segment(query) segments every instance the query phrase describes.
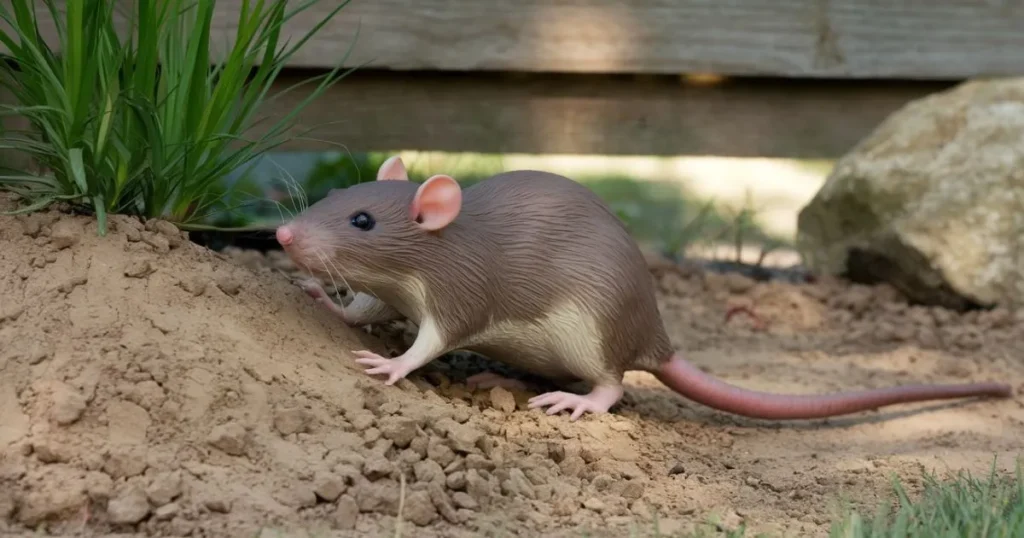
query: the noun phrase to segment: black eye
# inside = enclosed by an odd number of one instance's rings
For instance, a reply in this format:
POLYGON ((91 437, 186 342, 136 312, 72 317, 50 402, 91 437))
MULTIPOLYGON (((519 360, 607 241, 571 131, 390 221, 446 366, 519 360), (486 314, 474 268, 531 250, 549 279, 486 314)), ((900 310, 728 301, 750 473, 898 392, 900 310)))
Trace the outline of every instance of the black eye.
POLYGON ((352 226, 364 231, 368 231, 374 227, 375 222, 372 216, 365 212, 359 212, 352 216, 350 220, 352 226))

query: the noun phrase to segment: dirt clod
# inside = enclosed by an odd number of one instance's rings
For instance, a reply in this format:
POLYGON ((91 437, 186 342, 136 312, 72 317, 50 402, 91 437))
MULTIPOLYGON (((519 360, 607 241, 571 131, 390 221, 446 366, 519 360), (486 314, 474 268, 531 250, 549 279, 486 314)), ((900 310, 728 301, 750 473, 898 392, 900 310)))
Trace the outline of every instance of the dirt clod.
POLYGON ((135 260, 126 267, 123 275, 134 278, 144 278, 152 274, 155 270, 148 260, 135 260))
POLYGON ((286 436, 295 433, 304 432, 308 430, 313 419, 312 416, 306 409, 299 407, 288 407, 277 410, 274 420, 274 426, 280 434, 286 436))
POLYGON ((340 530, 350 530, 355 529, 360 510, 358 505, 354 498, 347 495, 340 498, 334 511, 332 516, 332 520, 334 527, 340 530))
POLYGON ((180 471, 169 472, 161 473, 154 477, 146 489, 146 495, 152 504, 159 507, 169 503, 182 493, 182 477, 180 471))
POLYGON ((112 523, 119 524, 133 524, 140 521, 149 514, 150 508, 146 495, 140 488, 134 485, 128 485, 117 492, 107 505, 107 513, 112 523))
POLYGON ((320 498, 328 502, 333 502, 345 492, 347 485, 343 477, 335 474, 321 471, 316 476, 314 483, 313 492, 320 498))
POLYGON ((516 408, 515 398, 511 392, 502 387, 498 386, 499 387, 493 387, 490 391, 490 399, 492 406, 506 414, 512 413, 516 408))
POLYGON ((417 424, 415 420, 404 417, 390 416, 380 420, 380 427, 383 437, 394 442, 395 446, 401 448, 405 448, 409 446, 416 437, 418 432, 417 424))
POLYGON ((50 241, 53 246, 58 249, 66 249, 71 247, 79 242, 83 229, 80 223, 74 220, 67 219, 56 222, 52 227, 50 234, 50 241))
POLYGON ((248 433, 244 427, 235 422, 231 422, 214 427, 208 436, 207 441, 210 445, 227 454, 237 456, 244 454, 247 444, 248 433))
POLYGON ((418 526, 427 526, 434 522, 438 517, 438 512, 427 491, 413 491, 405 500, 404 511, 403 516, 418 526))
POLYGON ((72 387, 62 383, 57 383, 53 385, 52 400, 52 405, 51 418, 59 425, 66 426, 76 422, 81 417, 87 406, 87 401, 85 397, 72 387))

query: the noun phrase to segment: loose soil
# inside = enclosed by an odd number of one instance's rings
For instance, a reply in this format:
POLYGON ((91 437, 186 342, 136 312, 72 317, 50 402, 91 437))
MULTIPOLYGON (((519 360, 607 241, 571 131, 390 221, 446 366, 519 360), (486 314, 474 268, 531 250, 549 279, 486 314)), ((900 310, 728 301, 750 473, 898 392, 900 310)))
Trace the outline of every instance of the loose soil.
MULTIPOLYGON (((0 533, 22 534, 247 536, 395 536, 457 536, 625 536, 633 528, 645 535, 656 513, 663 535, 689 529, 713 516, 727 529, 744 523, 752 530, 796 536, 825 536, 841 500, 871 509, 887 495, 894 473, 917 490, 923 472, 988 471, 995 455, 1002 470, 1012 468, 1024 437, 1023 399, 908 405, 833 420, 775 423, 738 418, 683 400, 646 374, 630 373, 626 399, 610 413, 574 421, 524 408, 530 393, 467 389, 464 377, 485 367, 483 359, 460 355, 441 359, 391 388, 361 372, 349 350, 402 351, 415 330, 399 322, 365 331, 347 328, 293 284, 294 270, 279 253, 215 252, 197 246, 167 223, 112 217, 108 236, 98 237, 92 218, 49 212, 0 220, 0 533)), ((807 393, 921 382, 1004 380, 1024 391, 1024 320, 1006 310, 962 314, 909 305, 892 289, 825 280, 810 284, 758 283, 736 274, 717 274, 651 260, 664 315, 675 343, 690 359, 728 381, 758 389, 807 393)))

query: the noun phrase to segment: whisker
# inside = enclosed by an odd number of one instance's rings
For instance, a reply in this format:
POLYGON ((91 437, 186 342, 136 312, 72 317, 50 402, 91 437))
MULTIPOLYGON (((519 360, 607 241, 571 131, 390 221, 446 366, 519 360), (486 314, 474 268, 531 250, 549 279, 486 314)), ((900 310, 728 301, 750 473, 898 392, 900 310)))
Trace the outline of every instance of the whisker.
MULTIPOLYGON (((314 251, 313 254, 317 257, 321 264, 325 272, 331 280, 332 286, 337 295, 337 283, 332 273, 328 267, 326 261, 326 256, 321 255, 320 251, 314 251)), ((341 278, 342 282, 348 287, 343 276, 339 274, 339 278, 341 278)))
MULTIPOLYGON (((322 259, 326 263, 331 265, 331 266, 341 279, 346 288, 354 293, 355 293, 351 286, 344 277, 342 271, 337 266, 330 256, 323 255, 322 259)), ((323 253, 321 252, 318 257, 323 253)), ((339 298, 340 300, 340 293, 339 298)), ((337 293, 337 287, 336 290, 337 293)))
POLYGON ((279 178, 287 190, 290 199, 298 204, 297 212, 304 212, 308 207, 308 200, 306 194, 297 180, 284 168, 275 161, 271 160, 271 162, 285 178, 279 178))
MULTIPOLYGON (((347 282, 342 275, 342 273, 335 263, 333 259, 329 257, 325 256, 327 262, 331 264, 337 272, 339 276, 343 281, 347 288, 355 293, 356 292, 352 288, 347 282)), ((372 295, 375 299, 381 300, 371 289, 368 294, 372 295)))
POLYGON ((266 199, 260 199, 252 195, 249 195, 261 202, 268 202, 274 205, 274 206, 278 211, 280 222, 285 222, 288 220, 292 219, 296 216, 290 212, 284 204, 279 201, 268 198, 266 199), (285 219, 284 212, 289 212, 289 219, 285 219))

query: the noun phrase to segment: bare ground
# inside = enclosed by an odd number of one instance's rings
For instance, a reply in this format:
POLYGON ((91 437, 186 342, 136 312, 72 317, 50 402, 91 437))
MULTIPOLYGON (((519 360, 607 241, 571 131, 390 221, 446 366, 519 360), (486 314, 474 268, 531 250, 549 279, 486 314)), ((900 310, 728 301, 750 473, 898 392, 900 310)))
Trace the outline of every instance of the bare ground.
MULTIPOLYGON (((51 213, 0 220, 0 532, 96 535, 287 536, 393 536, 399 523, 406 536, 581 536, 624 536, 632 526, 647 529, 656 513, 663 532, 684 531, 714 515, 730 529, 744 522, 753 530, 795 536, 825 536, 840 499, 873 507, 887 494, 893 473, 916 487, 923 471, 987 471, 996 455, 1000 469, 1012 468, 1024 437, 1023 399, 908 405, 826 421, 774 423, 737 418, 681 399, 646 374, 629 374, 626 400, 611 413, 577 421, 524 408, 530 393, 468 390, 463 381, 481 361, 459 356, 440 360, 392 388, 364 374, 351 358, 350 349, 400 350, 410 334, 401 324, 360 332, 343 326, 291 283, 287 261, 248 251, 221 255, 194 245, 168 226, 114 217, 109 235, 97 237, 94 220, 51 213)), ((908 306, 892 289, 826 281, 803 285, 759 284, 744 278, 654 264, 665 319, 677 347, 699 365, 731 382, 759 389, 808 393, 912 383, 1004 380, 1024 390, 1024 320, 1005 310, 959 315, 945 310, 908 306)))

